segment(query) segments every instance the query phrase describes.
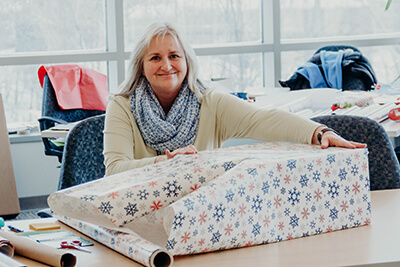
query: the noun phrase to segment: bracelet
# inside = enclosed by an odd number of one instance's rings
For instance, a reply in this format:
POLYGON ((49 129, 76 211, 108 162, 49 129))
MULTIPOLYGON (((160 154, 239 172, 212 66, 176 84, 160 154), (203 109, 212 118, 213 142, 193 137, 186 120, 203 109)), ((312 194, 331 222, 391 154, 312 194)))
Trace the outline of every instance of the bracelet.
POLYGON ((330 131, 335 133, 335 134, 339 135, 339 133, 332 129, 327 127, 327 128, 322 129, 319 133, 318 132, 317 138, 320 144, 321 144, 321 142, 323 134, 330 131))

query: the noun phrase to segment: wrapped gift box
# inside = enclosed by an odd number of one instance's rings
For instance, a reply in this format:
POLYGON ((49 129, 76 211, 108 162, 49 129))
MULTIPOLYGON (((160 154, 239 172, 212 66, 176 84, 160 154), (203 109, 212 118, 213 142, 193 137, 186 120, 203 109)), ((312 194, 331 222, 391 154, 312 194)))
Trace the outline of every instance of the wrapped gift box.
POLYGON ((80 220, 80 231, 85 224, 108 229, 114 233, 137 236, 166 250, 168 255, 178 255, 198 253, 275 242, 369 224, 371 216, 367 149, 352 149, 334 148, 322 149, 318 146, 283 143, 265 143, 200 152, 194 155, 182 155, 170 160, 104 178, 54 193, 49 198, 49 204, 55 213, 64 216, 65 221, 80 220))

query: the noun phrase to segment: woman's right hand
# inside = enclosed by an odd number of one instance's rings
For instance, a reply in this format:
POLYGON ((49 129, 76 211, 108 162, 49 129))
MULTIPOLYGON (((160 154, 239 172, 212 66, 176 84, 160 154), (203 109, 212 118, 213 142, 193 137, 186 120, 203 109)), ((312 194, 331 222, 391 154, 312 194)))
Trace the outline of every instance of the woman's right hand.
POLYGON ((166 150, 165 155, 159 156, 155 158, 155 163, 169 159, 171 159, 180 154, 197 154, 198 152, 198 151, 195 146, 191 145, 189 145, 189 146, 177 149, 171 152, 168 150, 166 150))

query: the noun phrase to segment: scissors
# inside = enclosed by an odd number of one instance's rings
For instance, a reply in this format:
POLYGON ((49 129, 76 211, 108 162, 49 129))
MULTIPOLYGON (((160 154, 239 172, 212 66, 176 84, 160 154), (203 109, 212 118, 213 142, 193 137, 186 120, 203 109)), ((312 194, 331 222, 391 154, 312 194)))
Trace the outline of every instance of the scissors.
POLYGON ((73 241, 72 240, 69 244, 67 241, 62 241, 60 245, 61 245, 61 248, 68 248, 75 249, 89 253, 91 253, 91 251, 86 249, 82 248, 82 242, 77 240, 73 241))

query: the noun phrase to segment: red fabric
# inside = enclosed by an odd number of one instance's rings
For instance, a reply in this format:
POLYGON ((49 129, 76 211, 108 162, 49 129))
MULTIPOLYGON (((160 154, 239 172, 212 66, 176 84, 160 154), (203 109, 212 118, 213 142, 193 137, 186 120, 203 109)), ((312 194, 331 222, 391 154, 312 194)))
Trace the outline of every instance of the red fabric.
POLYGON ((67 65, 41 66, 38 71, 38 75, 40 83, 43 89, 43 81, 46 74, 47 73, 55 91, 58 104, 63 109, 76 109, 99 110, 105 111, 106 110, 108 90, 107 85, 107 76, 96 71, 73 64, 69 64, 67 65))

